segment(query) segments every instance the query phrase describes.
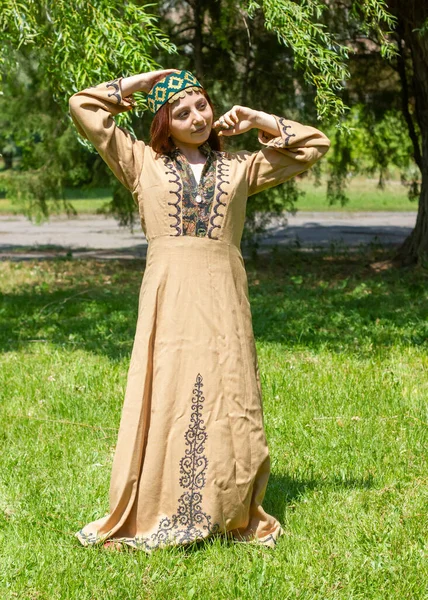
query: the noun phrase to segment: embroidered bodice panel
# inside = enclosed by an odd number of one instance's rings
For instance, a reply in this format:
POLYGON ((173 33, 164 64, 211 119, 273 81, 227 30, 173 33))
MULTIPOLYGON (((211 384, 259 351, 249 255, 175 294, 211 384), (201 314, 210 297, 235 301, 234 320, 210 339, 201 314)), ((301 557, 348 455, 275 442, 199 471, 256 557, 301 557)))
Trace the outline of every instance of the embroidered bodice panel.
POLYGON ((203 168, 199 182, 197 185, 193 171, 188 161, 182 152, 177 148, 169 155, 174 163, 180 175, 183 187, 182 194, 182 235, 191 235, 199 237, 206 237, 209 226, 209 218, 214 197, 215 183, 215 175, 216 169, 215 165, 216 155, 211 149, 208 142, 199 147, 206 157, 206 161, 203 168), (196 199, 199 194, 200 202, 196 199))
POLYGON ((152 147, 115 123, 114 117, 133 108, 135 104, 133 97, 123 97, 121 86, 121 77, 78 92, 70 98, 70 113, 79 133, 93 144, 103 159, 121 183, 131 192, 139 211, 142 228, 148 241, 159 236, 185 236, 204 237, 225 242, 239 248, 245 221, 247 198, 255 194, 280 184, 310 168, 328 150, 330 143, 327 137, 319 130, 279 116, 273 115, 277 125, 277 135, 258 130, 258 139, 261 146, 260 150, 253 152, 245 150, 234 152, 212 150, 207 143, 200 146, 201 151, 206 150, 207 158, 198 187, 191 167, 185 158, 178 155, 157 154, 152 147), (196 197, 199 191, 203 201, 198 204, 196 197))

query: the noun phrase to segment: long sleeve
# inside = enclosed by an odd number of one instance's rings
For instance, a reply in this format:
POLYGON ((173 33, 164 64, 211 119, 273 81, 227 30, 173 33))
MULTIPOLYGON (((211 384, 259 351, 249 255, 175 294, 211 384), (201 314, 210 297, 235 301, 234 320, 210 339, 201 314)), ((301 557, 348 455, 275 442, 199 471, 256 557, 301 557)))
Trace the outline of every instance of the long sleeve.
POLYGON ((131 133, 116 124, 113 117, 122 112, 132 109, 135 103, 132 97, 123 98, 121 88, 121 77, 81 91, 73 95, 69 101, 70 113, 79 133, 93 144, 103 159, 123 185, 133 192, 137 185, 142 168, 145 146, 144 142, 135 138, 131 133))
POLYGON ((308 169, 327 152, 330 146, 330 141, 322 132, 311 126, 305 126, 297 122, 273 115, 279 127, 280 135, 276 137, 260 130, 258 136, 259 142, 265 147, 257 152, 251 153, 243 152, 238 154, 247 162, 248 195, 250 196, 261 191, 280 184, 308 169))

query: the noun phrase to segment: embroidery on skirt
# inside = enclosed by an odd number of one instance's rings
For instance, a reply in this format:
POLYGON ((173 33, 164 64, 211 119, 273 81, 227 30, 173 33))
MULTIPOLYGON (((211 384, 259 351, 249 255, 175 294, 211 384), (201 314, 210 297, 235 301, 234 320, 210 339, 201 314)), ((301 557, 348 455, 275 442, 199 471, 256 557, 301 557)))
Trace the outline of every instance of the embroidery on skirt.
POLYGON ((76 535, 78 535, 77 536, 85 546, 92 545, 94 545, 100 542, 102 538, 96 534, 94 533, 85 533, 82 528, 76 535))
POLYGON ((219 531, 219 524, 211 525, 211 517, 202 510, 202 490, 205 486, 206 480, 206 472, 208 465, 208 459, 203 453, 205 449, 205 443, 208 436, 201 413, 205 399, 202 392, 203 382, 202 376, 198 374, 194 385, 192 401, 192 410, 189 427, 184 435, 186 448, 185 455, 180 461, 180 472, 182 476, 179 481, 181 487, 186 490, 179 499, 177 512, 171 518, 167 517, 162 519, 155 533, 145 538, 137 536, 134 540, 136 547, 143 547, 147 550, 152 550, 169 542, 176 544, 190 543, 202 539, 219 531))
MULTIPOLYGON (((202 375, 198 374, 194 385, 189 426, 184 435, 186 449, 185 454, 180 461, 180 474, 179 485, 185 490, 179 499, 177 512, 171 517, 164 517, 160 522, 157 531, 149 536, 137 536, 133 538, 112 538, 126 543, 136 548, 141 548, 150 551, 168 543, 179 545, 201 540, 218 532, 220 528, 218 523, 212 524, 210 516, 202 510, 202 491, 206 483, 206 473, 208 465, 208 460, 204 453, 206 440, 208 436, 202 415, 203 404, 205 399, 202 392, 203 382, 202 375)), ((86 534, 82 529, 77 535, 84 545, 93 545, 102 541, 109 536, 100 537, 93 533, 86 534)))

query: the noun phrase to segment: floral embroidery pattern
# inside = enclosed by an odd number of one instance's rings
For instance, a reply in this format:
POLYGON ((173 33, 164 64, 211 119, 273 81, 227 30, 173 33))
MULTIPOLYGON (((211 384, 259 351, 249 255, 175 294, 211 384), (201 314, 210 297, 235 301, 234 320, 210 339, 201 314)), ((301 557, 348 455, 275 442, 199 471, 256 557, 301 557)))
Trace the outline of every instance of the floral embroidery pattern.
MULTIPOLYGON (((208 436, 202 415, 202 410, 205 399, 202 392, 203 382, 202 376, 198 373, 193 390, 190 420, 189 426, 184 435, 186 449, 185 454, 180 461, 180 474, 179 485, 185 490, 179 499, 177 512, 171 517, 164 517, 160 522, 156 532, 148 536, 137 536, 133 538, 116 538, 116 540, 124 542, 136 548, 145 550, 149 552, 168 543, 176 545, 188 544, 205 538, 219 532, 220 528, 218 523, 212 524, 211 517, 202 510, 202 491, 206 483, 206 473, 208 465, 208 460, 204 453, 206 440, 208 436)), ((81 530, 77 535, 84 545, 93 545, 107 539, 92 533, 86 534, 81 530)))
POLYGON ((85 534, 83 530, 80 530, 76 535, 85 546, 92 545, 94 545, 101 541, 102 538, 94 533, 86 533, 85 534))
POLYGON ((166 175, 171 175, 176 179, 169 179, 168 182, 178 185, 176 190, 170 190, 170 194, 174 194, 178 197, 175 202, 168 202, 168 205, 174 207, 176 211, 175 213, 168 213, 168 215, 177 221, 169 226, 176 229, 176 233, 170 235, 180 236, 182 232, 180 225, 181 220, 180 219, 181 209, 180 205, 181 201, 183 187, 180 180, 180 177, 176 170, 173 162, 170 157, 165 155, 163 158, 165 165, 169 170, 165 171, 166 175))
POLYGON ((221 224, 216 223, 215 224, 215 219, 221 218, 221 222, 224 217, 225 212, 222 213, 218 211, 221 206, 226 207, 227 203, 223 201, 222 196, 227 196, 229 193, 222 189, 222 185, 227 185, 230 183, 224 178, 228 176, 228 166, 224 157, 221 153, 217 152, 218 164, 218 177, 219 181, 218 186, 218 191, 215 204, 213 210, 213 214, 209 221, 211 226, 208 231, 208 237, 214 239, 218 239, 213 236, 214 229, 221 229, 221 224))
POLYGON ((115 91, 108 93, 108 97, 115 96, 117 100, 118 103, 120 103, 122 99, 121 96, 119 82, 118 84, 119 79, 117 78, 113 80, 106 83, 106 87, 109 88, 109 87, 113 87, 115 91))
POLYGON ((273 547, 277 545, 277 541, 272 534, 269 534, 267 537, 263 538, 262 543, 266 545, 272 545, 273 547))
POLYGON ((161 521, 156 532, 147 538, 141 537, 134 538, 135 547, 143 547, 149 551, 167 543, 184 544, 193 542, 218 532, 219 528, 218 524, 211 525, 211 517, 201 509, 202 497, 202 490, 205 486, 208 460, 204 454, 206 440, 208 436, 201 413, 203 403, 205 399, 202 392, 203 383, 202 376, 198 374, 194 385, 192 401, 192 410, 189 427, 184 436, 186 448, 185 455, 180 461, 180 472, 182 476, 179 481, 181 487, 186 490, 178 500, 178 510, 171 518, 165 517, 161 521))
POLYGON ((290 142, 290 138, 296 136, 296 134, 289 133, 286 131, 292 127, 291 125, 285 125, 285 119, 281 117, 277 117, 281 125, 284 137, 284 143, 287 147, 288 146, 290 142))
POLYGON ((177 150, 173 152, 172 156, 180 173, 183 186, 182 215, 183 235, 191 235, 199 237, 205 237, 207 233, 212 203, 214 198, 215 182, 215 162, 216 156, 208 144, 202 144, 201 149, 207 157, 201 176, 198 191, 204 201, 197 203, 194 197, 194 190, 196 186, 196 182, 193 172, 184 156, 177 150))

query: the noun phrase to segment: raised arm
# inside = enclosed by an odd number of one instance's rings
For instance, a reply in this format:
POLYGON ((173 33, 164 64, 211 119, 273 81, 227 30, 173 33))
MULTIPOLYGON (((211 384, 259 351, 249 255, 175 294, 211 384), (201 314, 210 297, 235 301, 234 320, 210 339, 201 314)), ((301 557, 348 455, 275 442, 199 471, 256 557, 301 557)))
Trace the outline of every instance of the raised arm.
MULTIPOLYGON (((248 190, 249 196, 284 182, 298 174, 308 169, 327 152, 330 146, 330 140, 319 130, 279 116, 269 114, 244 107, 234 107, 223 117, 226 125, 230 128, 221 132, 225 136, 235 135, 253 128, 257 128, 259 142, 265 147, 256 152, 241 151, 237 153, 246 163, 247 168, 248 190)), ((221 126, 221 117, 213 126, 221 126)))
POLYGON ((133 136, 126 130, 116 125, 113 117, 122 112, 132 109, 134 102, 132 96, 124 93, 122 87, 123 78, 118 78, 83 90, 73 95, 69 101, 70 113, 80 135, 91 142, 118 179, 132 192, 137 185, 143 162, 145 144, 133 136))
POLYGON ((145 145, 143 141, 137 140, 126 130, 116 125, 113 117, 122 112, 132 109, 135 104, 132 94, 138 91, 148 92, 157 81, 176 69, 167 69, 138 74, 125 78, 121 77, 83 90, 73 95, 69 102, 71 116, 80 134, 91 141, 101 156, 119 180, 132 192, 136 189, 143 164, 145 145))

